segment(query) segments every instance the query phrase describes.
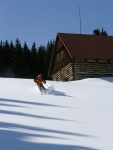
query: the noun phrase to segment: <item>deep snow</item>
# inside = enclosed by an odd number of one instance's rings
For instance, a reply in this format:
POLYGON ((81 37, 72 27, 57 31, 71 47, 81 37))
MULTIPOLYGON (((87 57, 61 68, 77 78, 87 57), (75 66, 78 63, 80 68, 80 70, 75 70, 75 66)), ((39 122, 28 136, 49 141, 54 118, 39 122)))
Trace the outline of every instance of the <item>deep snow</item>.
POLYGON ((102 78, 86 79, 78 81, 67 82, 63 82, 47 81, 47 86, 49 87, 53 86, 55 88, 49 94, 45 95, 41 95, 37 86, 31 79, 18 79, 4 78, 0 78, 0 150, 98 150, 96 149, 105 150, 113 150, 113 78, 102 78))

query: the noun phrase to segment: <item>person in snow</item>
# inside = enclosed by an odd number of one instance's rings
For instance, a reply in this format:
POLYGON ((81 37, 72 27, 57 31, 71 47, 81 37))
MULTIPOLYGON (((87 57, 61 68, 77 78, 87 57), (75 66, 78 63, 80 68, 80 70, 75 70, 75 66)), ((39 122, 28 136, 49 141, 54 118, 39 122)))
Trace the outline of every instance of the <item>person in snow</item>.
POLYGON ((37 87, 38 86, 41 93, 42 95, 44 91, 45 95, 46 93, 46 89, 43 84, 43 83, 46 84, 46 80, 43 80, 42 75, 43 74, 39 74, 34 80, 35 83, 37 83, 37 87))

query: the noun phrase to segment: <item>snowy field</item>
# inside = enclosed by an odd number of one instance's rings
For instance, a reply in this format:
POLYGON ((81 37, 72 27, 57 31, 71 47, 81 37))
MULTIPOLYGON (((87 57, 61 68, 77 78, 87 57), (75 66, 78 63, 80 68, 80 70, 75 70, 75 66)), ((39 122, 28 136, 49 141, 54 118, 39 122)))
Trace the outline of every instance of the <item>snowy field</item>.
POLYGON ((45 95, 41 95, 38 88, 33 80, 27 79, 16 79, 0 78, 0 150, 113 150, 113 78, 102 78, 86 79, 78 81, 66 82, 61 82, 47 81, 47 88, 52 86, 55 88, 49 94, 45 95))

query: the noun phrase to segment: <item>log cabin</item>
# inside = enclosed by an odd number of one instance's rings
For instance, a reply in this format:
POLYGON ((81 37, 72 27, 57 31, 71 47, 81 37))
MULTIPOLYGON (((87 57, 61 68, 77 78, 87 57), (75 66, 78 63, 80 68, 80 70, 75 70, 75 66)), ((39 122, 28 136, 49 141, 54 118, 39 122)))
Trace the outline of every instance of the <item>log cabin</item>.
POLYGON ((48 75, 52 77, 53 80, 58 81, 67 81, 78 80, 86 78, 103 77, 113 76, 113 36, 94 35, 80 34, 59 33, 58 33, 56 37, 55 46, 52 54, 48 75))

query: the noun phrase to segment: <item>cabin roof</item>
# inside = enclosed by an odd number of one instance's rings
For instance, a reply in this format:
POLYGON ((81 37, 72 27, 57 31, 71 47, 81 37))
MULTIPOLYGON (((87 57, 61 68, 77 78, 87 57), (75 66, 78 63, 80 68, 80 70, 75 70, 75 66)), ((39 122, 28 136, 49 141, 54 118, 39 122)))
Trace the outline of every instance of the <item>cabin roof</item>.
POLYGON ((58 33, 57 36, 57 38, 61 38, 60 39, 68 52, 71 57, 72 58, 79 59, 96 59, 109 60, 113 60, 113 36, 94 35, 78 34, 61 33, 58 33))

